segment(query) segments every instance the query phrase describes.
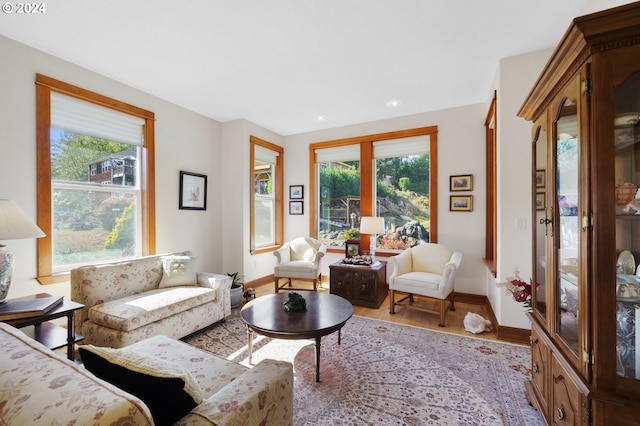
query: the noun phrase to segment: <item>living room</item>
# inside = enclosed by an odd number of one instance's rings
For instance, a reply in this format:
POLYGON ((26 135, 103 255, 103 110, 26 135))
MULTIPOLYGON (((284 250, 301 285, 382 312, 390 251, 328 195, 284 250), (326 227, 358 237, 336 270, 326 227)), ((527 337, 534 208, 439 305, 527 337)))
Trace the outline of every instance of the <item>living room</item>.
MULTIPOLYGON (((34 220, 36 216, 35 76, 39 73, 128 103, 155 112, 156 253, 188 249, 198 256, 199 270, 218 272, 241 271, 247 283, 273 274, 274 259, 271 253, 249 255, 249 193, 245 169, 236 165, 249 162, 248 144, 250 134, 283 147, 285 153, 284 186, 296 184, 309 185, 308 163, 308 145, 317 142, 434 125, 438 127, 438 186, 440 197, 438 205, 438 241, 462 251, 465 258, 457 276, 456 292, 488 296, 499 324, 516 328, 529 329, 524 308, 494 286, 519 267, 523 277, 530 276, 530 223, 520 228, 513 224, 530 215, 530 202, 526 190, 530 185, 530 124, 515 115, 554 47, 500 59, 484 102, 355 124, 284 135, 243 118, 221 122, 206 117, 102 75, 2 36, 0 40, 0 51, 5 59, 2 71, 2 141, 8 154, 1 159, 2 197, 15 200, 34 220), (498 177, 497 274, 494 278, 485 265, 485 138, 483 124, 495 90, 498 94, 498 177), (208 205, 205 211, 178 210, 179 176, 181 169, 208 175, 208 205), (472 212, 450 212, 448 208, 449 175, 469 174, 473 176, 474 207, 472 212)), ((68 282, 43 286, 35 279, 37 260, 35 240, 17 240, 11 242, 17 261, 10 298, 44 291, 69 298, 68 282)), ((309 216, 285 214, 284 240, 309 233, 309 216)), ((584 1, 579 14, 614 6, 625 2, 584 1)), ((328 254, 323 275, 328 276, 328 265, 341 257, 339 253, 328 254)), ((18 18, 4 13, 3 22, 18 18)), ((567 24, 556 30, 560 35, 567 24)), ((32 19, 47 19, 47 14, 32 19)), ((307 212, 310 200, 304 201, 307 212)))

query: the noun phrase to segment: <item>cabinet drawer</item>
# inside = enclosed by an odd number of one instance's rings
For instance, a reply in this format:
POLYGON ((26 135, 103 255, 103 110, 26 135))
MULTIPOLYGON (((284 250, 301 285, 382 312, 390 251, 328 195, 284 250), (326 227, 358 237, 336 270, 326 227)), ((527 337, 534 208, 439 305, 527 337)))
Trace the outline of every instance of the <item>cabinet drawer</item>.
POLYGON ((352 297, 353 279, 353 275, 351 271, 343 270, 337 270, 333 269, 335 270, 331 270, 330 279, 330 285, 331 293, 350 299, 352 297))
POLYGON ((575 377, 570 374, 559 361, 555 353, 552 356, 552 378, 551 382, 552 392, 552 399, 551 410, 549 414, 549 418, 555 425, 589 425, 589 402, 588 397, 580 391, 581 385, 575 381, 575 377))
POLYGON ((532 327, 531 334, 531 339, 532 381, 536 389, 538 399, 539 409, 545 412, 547 416, 549 396, 549 388, 548 384, 550 373, 550 366, 549 362, 550 354, 550 349, 543 339, 536 327, 532 327))

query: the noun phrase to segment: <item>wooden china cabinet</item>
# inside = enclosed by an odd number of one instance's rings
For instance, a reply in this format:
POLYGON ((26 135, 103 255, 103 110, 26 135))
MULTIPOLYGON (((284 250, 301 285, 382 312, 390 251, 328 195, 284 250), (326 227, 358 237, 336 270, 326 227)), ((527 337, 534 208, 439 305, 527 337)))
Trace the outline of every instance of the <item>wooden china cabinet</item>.
POLYGON ((529 314, 531 322, 532 379, 526 384, 527 397, 549 424, 598 425, 640 425, 640 298, 638 294, 640 247, 640 193, 636 194, 640 183, 640 7, 638 2, 574 19, 517 115, 533 122, 533 284, 533 311, 529 314))

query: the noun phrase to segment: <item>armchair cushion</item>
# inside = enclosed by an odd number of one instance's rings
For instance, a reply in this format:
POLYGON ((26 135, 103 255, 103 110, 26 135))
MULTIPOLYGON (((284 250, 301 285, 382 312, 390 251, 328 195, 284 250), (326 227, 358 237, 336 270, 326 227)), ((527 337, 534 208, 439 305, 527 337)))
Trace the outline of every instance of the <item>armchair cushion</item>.
POLYGON ((204 400, 198 384, 187 369, 177 364, 166 361, 156 357, 140 355, 135 351, 125 349, 116 349, 96 347, 92 345, 84 345, 79 348, 83 363, 86 368, 98 377, 140 398, 148 407, 157 425, 166 424, 171 424, 183 417, 204 400))

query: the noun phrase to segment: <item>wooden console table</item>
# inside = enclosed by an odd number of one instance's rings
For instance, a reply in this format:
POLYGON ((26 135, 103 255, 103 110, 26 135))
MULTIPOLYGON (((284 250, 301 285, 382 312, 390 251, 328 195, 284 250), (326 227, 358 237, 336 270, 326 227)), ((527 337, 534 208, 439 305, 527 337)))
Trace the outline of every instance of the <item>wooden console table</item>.
POLYGON ((53 351, 67 345, 67 358, 74 361, 74 343, 82 340, 83 336, 74 333, 74 321, 75 311, 83 308, 85 305, 75 302, 66 300, 44 315, 17 319, 6 320, 2 321, 16 328, 21 328, 29 326, 34 326, 33 335, 28 332, 25 333, 53 351), (67 329, 49 321, 67 316, 67 329))
POLYGON ((386 261, 377 260, 371 265, 358 265, 346 264, 341 261, 335 263, 329 266, 330 270, 330 293, 338 295, 350 301, 352 304, 366 307, 377 308, 382 304, 388 293, 386 283, 386 261))

